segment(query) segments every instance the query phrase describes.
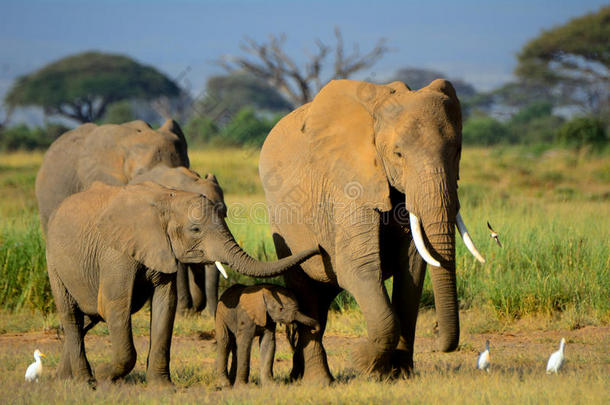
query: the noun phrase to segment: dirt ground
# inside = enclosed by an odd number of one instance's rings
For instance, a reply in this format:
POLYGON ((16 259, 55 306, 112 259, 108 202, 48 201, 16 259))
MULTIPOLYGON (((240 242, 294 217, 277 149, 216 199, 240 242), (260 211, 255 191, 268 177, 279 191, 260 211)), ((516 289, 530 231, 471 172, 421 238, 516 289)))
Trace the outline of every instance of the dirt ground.
MULTIPOLYGON (((425 372, 430 369, 441 370, 459 370, 463 368, 473 368, 479 351, 483 349, 486 338, 491 342, 492 371, 512 370, 516 367, 539 369, 543 372, 549 355, 557 349, 560 338, 565 337, 567 342, 565 368, 575 369, 599 366, 606 369, 610 379, 610 326, 595 327, 591 326, 574 330, 526 331, 477 334, 462 334, 459 351, 452 353, 442 353, 435 350, 435 338, 431 336, 420 336, 416 338, 415 372, 425 372)), ((49 356, 45 373, 51 374, 61 351, 61 335, 55 330, 45 332, 11 333, 0 335, 0 358, 18 360, 20 368, 25 370, 34 349, 38 348, 49 356)), ((195 334, 174 336, 172 343, 172 368, 179 367, 185 357, 189 363, 194 359, 205 368, 213 371, 216 348, 213 332, 208 331, 195 334)), ((331 369, 334 375, 348 379, 357 373, 351 367, 352 349, 363 337, 326 333, 324 339, 331 369)), ((87 335, 86 342, 88 357, 94 368, 106 362, 110 353, 110 339, 104 335, 87 335)), ((279 376, 288 374, 291 364, 290 350, 283 331, 277 334, 278 345, 274 371, 279 376)), ((138 354, 138 362, 132 374, 143 376, 149 336, 135 336, 135 343, 138 354)), ((258 349, 253 348, 253 375, 256 380, 256 369, 258 362, 258 349)))

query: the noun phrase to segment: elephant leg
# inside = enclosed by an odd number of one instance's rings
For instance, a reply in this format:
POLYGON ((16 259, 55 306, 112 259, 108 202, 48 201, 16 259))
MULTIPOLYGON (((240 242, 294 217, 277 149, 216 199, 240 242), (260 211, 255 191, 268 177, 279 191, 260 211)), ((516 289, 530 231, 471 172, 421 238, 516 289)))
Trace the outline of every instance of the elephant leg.
POLYGON ((190 265, 188 271, 188 286, 193 310, 198 312, 207 308, 213 318, 215 315, 218 299, 219 273, 215 265, 190 265))
POLYGON ((215 265, 205 265, 205 292, 206 306, 209 313, 213 317, 215 317, 218 300, 219 276, 219 271, 217 270, 215 265))
POLYGON ((353 295, 363 314, 367 325, 368 341, 359 347, 355 354, 358 366, 364 373, 385 376, 391 372, 391 358, 399 339, 399 324, 388 296, 382 277, 379 243, 378 225, 371 229, 378 216, 367 216, 362 224, 350 224, 350 228, 339 234, 337 240, 337 248, 336 269, 339 285, 353 295))
POLYGON ((176 278, 178 302, 177 304, 178 310, 182 313, 188 313, 192 308, 192 301, 191 296, 189 290, 189 275, 190 269, 185 265, 179 265, 177 273, 176 278))
POLYGON ((86 380, 91 383, 95 381, 90 365, 86 357, 84 341, 84 316, 78 307, 75 301, 53 270, 49 268, 50 282, 58 313, 64 332, 63 350, 61 359, 57 369, 57 376, 60 378, 74 378, 86 380))
POLYGON ((197 312, 201 311, 205 308, 206 304, 205 275, 208 266, 197 264, 192 264, 187 266, 188 286, 188 292, 190 297, 192 310, 197 312))
POLYGON ((147 381, 157 381, 165 383, 171 383, 169 367, 172 333, 176 310, 176 283, 173 275, 160 275, 160 279, 155 285, 151 302, 150 343, 147 364, 147 381))
POLYGON ((328 311, 333 300, 339 292, 338 287, 317 282, 309 278, 301 271, 295 270, 285 276, 287 287, 294 292, 297 298, 301 312, 317 320, 320 325, 320 333, 313 333, 310 327, 297 323, 298 338, 293 356, 293 365, 290 376, 291 380, 303 379, 305 381, 329 385, 333 380, 328 364, 327 355, 322 342, 324 332, 327 320, 328 311))
POLYGON ((255 334, 255 327, 240 328, 236 334, 237 346, 237 355, 236 359, 237 365, 235 385, 243 385, 248 383, 250 368, 251 349, 255 334))
POLYGON ((110 377, 112 381, 116 381, 129 373, 135 365, 137 356, 133 340, 131 318, 131 314, 129 308, 129 303, 122 300, 107 301, 105 305, 107 316, 107 322, 112 350, 112 365, 110 371, 110 377))
POLYGON ((273 382, 273 365, 276 347, 275 334, 275 324, 272 329, 265 329, 263 335, 260 339, 260 346, 259 344, 260 352, 260 379, 263 386, 273 382))
POLYGON ((401 250, 402 254, 400 258, 400 268, 394 272, 392 299, 392 304, 399 319, 400 327, 400 336, 395 355, 393 357, 393 364, 399 376, 406 377, 412 372, 413 366, 414 344, 416 325, 422 290, 425 276, 426 264, 417 251, 413 242, 409 239, 406 243, 405 249, 401 250))
POLYGON ((231 384, 227 368, 228 368, 229 353, 231 350, 231 335, 225 324, 217 320, 216 331, 217 352, 216 365, 217 373, 219 381, 219 386, 223 387, 231 385, 231 384))

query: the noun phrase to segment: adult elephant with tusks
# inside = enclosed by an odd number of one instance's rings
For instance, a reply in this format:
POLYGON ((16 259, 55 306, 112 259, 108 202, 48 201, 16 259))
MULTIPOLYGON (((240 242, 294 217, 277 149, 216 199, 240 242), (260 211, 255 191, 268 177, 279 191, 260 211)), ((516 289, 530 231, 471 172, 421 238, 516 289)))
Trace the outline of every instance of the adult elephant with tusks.
POLYGON ((296 293, 302 311, 320 322, 322 333, 313 335, 307 328, 299 327, 291 377, 328 383, 332 381, 322 340, 330 303, 343 288, 352 294, 363 312, 367 325, 368 338, 356 351, 356 360, 364 373, 380 376, 408 376, 413 366, 413 348, 416 322, 426 267, 429 263, 440 334, 439 349, 446 352, 456 350, 459 340, 459 323, 455 260, 455 231, 456 224, 469 249, 480 262, 484 260, 474 246, 459 213, 458 185, 462 130, 460 104, 452 83, 438 78, 420 91, 411 91, 402 81, 381 85, 349 80, 336 80, 327 84, 311 102, 300 107, 282 119, 268 135, 261 152, 259 170, 269 208, 271 226, 278 256, 283 257, 313 244, 321 245, 322 255, 300 265, 299 270, 285 276, 287 286, 296 293), (393 275, 392 298, 386 291, 383 280, 393 275))

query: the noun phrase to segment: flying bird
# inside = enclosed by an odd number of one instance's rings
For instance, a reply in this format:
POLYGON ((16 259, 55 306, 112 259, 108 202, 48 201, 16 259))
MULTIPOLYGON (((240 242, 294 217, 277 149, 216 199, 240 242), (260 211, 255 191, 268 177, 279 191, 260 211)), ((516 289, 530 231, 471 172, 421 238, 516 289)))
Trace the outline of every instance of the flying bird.
POLYGON ((490 237, 494 239, 496 239, 495 240, 499 246, 500 247, 502 247, 502 245, 500 241, 499 240, 499 235, 498 233, 494 231, 489 222, 487 222, 487 225, 490 231, 490 237))
POLYGON ((551 354, 548 361, 546 371, 547 375, 553 373, 557 374, 563 363, 565 358, 564 355, 564 350, 566 342, 564 337, 562 338, 560 344, 559 350, 551 354))
POLYGON ((37 348, 34 353, 35 362, 29 365, 26 371, 25 376, 25 380, 29 382, 33 382, 34 381, 38 382, 40 377, 42 373, 42 366, 41 357, 46 357, 45 354, 41 353, 37 348))
POLYGON ((476 368, 480 370, 484 370, 489 373, 490 361, 489 344, 489 340, 486 340, 485 351, 481 352, 479 355, 477 362, 476 368))

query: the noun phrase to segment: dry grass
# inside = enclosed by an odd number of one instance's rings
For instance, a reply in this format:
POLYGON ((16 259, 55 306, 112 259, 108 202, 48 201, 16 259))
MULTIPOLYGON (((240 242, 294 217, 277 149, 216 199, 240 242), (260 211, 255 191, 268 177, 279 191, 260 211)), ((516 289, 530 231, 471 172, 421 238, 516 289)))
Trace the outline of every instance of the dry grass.
MULTIPOLYGON (((610 349, 610 327, 590 327, 572 331, 556 330, 561 325, 549 320, 546 324, 550 330, 543 330, 532 320, 496 333, 471 333, 487 318, 484 312, 466 311, 462 319, 463 333, 459 351, 450 354, 435 352, 434 335, 428 325, 435 319, 432 311, 423 311, 416 341, 416 375, 408 380, 378 382, 365 380, 352 367, 352 349, 355 342, 363 336, 361 315, 353 310, 339 316, 336 312, 331 316, 325 340, 331 370, 338 380, 331 388, 288 383, 291 355, 283 333, 278 333, 278 348, 275 365, 276 385, 269 387, 258 387, 258 349, 253 349, 252 382, 248 388, 217 390, 214 372, 215 345, 210 336, 211 320, 207 316, 195 318, 178 318, 172 349, 172 378, 176 387, 170 388, 146 385, 144 372, 147 347, 146 312, 135 315, 136 348, 140 355, 135 368, 123 383, 114 384, 101 380, 94 392, 83 383, 53 380, 52 375, 59 358, 61 344, 55 331, 0 335, 0 396, 5 403, 202 403, 252 404, 315 403, 455 403, 459 404, 510 403, 553 403, 588 404, 607 403, 610 395, 607 379, 610 372, 610 360, 607 354, 610 349), (25 384, 23 374, 35 347, 48 354, 45 360, 45 375, 40 384, 25 384), (566 363, 559 376, 547 376, 544 371, 548 355, 556 349, 561 335, 567 338, 566 363), (485 339, 491 339, 492 368, 489 374, 473 369, 477 353, 483 347, 485 339)), ((109 363, 109 341, 101 325, 87 339, 88 357, 95 368, 109 363)))

